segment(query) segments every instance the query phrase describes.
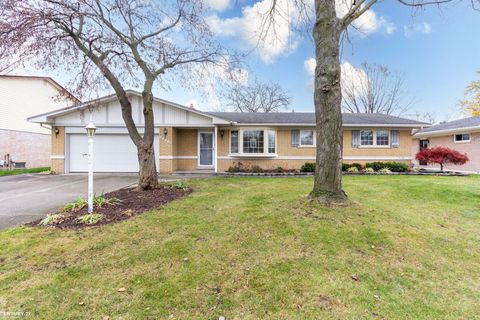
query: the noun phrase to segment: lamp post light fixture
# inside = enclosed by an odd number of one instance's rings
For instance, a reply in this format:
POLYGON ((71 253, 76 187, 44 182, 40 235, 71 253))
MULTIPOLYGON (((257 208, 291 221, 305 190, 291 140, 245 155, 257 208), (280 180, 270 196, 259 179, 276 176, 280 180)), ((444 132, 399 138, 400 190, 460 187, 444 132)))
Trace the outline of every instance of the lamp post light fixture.
POLYGON ((93 211, 93 138, 95 134, 96 130, 96 127, 91 120, 85 128, 87 133, 88 141, 88 197, 88 213, 92 213, 93 211))

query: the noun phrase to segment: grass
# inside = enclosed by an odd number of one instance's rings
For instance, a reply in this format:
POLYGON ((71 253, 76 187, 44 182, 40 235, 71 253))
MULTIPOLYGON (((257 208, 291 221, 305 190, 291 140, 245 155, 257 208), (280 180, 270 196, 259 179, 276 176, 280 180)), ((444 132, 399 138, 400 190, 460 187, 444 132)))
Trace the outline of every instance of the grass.
POLYGON ((50 171, 50 168, 48 167, 42 167, 40 168, 36 168, 22 169, 4 170, 0 170, 0 177, 3 176, 17 175, 21 174, 34 173, 38 173, 43 172, 50 171))
POLYGON ((318 207, 302 199, 311 189, 312 178, 222 178, 188 181, 195 192, 162 208, 117 224, 78 231, 65 231, 48 228, 15 228, 0 233, 0 311, 30 311, 33 319, 101 319, 106 316, 112 319, 217 319, 221 316, 233 319, 480 319, 480 177, 368 176, 349 176, 344 179, 346 192, 358 204, 347 208, 327 209, 318 207))

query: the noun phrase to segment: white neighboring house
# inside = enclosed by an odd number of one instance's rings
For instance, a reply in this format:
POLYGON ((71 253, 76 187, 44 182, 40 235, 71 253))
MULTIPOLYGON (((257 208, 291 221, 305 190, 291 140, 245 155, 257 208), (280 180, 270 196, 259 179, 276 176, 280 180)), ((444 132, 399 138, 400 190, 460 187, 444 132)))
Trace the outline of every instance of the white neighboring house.
POLYGON ((9 155, 15 162, 25 162, 26 167, 50 167, 51 140, 50 136, 51 130, 38 124, 28 122, 26 118, 32 114, 46 112, 80 102, 80 101, 50 77, 10 75, 0 75, 0 162, 9 155))

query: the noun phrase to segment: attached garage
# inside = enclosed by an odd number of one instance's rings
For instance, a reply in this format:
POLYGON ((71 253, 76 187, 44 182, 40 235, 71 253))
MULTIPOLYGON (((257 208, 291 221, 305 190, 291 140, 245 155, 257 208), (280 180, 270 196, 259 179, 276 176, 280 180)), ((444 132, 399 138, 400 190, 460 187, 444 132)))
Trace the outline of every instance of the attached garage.
MULTIPOLYGON (((94 172, 138 172, 139 168, 136 147, 130 138, 128 134, 97 134, 94 139, 94 172)), ((88 151, 88 141, 85 134, 67 134, 68 155, 67 164, 67 172, 88 172, 88 163, 85 155, 88 151)), ((159 167, 159 138, 156 134, 154 143, 155 149, 155 154, 157 161, 157 171, 159 167)))

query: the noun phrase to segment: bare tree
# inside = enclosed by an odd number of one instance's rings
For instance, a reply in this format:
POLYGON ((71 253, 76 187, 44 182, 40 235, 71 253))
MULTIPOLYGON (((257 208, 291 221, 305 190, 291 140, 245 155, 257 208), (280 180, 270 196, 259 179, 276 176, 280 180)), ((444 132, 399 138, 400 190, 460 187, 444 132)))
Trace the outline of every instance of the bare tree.
MULTIPOLYGON (((342 187, 342 158, 343 140, 342 117, 341 109, 342 103, 340 52, 342 38, 349 27, 356 20, 376 4, 382 2, 378 0, 339 0, 339 2, 346 5, 347 9, 344 15, 339 17, 336 10, 336 0, 314 0, 312 9, 309 4, 310 0, 294 0, 290 3, 297 8, 299 18, 305 17, 308 24, 307 28, 311 28, 315 47, 315 55, 316 65, 314 79, 314 101, 315 109, 317 142, 316 155, 316 166, 313 189, 310 194, 311 199, 327 205, 335 204, 347 206, 350 202, 342 187)), ((275 32, 276 19, 286 19, 286 12, 280 8, 279 1, 273 0, 265 19, 263 34, 270 32, 275 32)), ((438 5, 454 1, 452 0, 396 0, 401 4, 411 7, 417 8, 429 5, 438 5)))
POLYGON ((262 83, 256 80, 253 84, 235 84, 229 87, 224 95, 227 105, 231 107, 236 111, 243 112, 277 112, 286 109, 290 103, 291 99, 283 88, 278 83, 262 83))
POLYGON ((342 108, 344 112, 357 113, 377 113, 401 115, 405 113, 409 108, 411 103, 405 101, 404 79, 402 75, 390 71, 386 66, 377 64, 369 64, 365 62, 362 64, 362 68, 357 70, 347 77, 342 77, 342 108))
POLYGON ((170 0, 162 1, 122 0, 1 0, 0 5, 2 16, 0 23, 0 52, 13 54, 25 60, 33 61, 40 67, 46 67, 54 69, 62 68, 74 76, 75 92, 81 92, 92 87, 109 86, 113 89, 120 102, 123 118, 131 138, 137 148, 139 165, 139 189, 153 189, 158 185, 153 144, 154 139, 153 88, 155 84, 166 87, 172 75, 184 76, 184 82, 191 79, 192 72, 213 64, 227 66, 233 61, 225 50, 213 41, 208 27, 204 20, 203 0, 170 0), (132 107, 126 93, 126 86, 142 86, 144 129, 143 135, 132 119, 132 107))

